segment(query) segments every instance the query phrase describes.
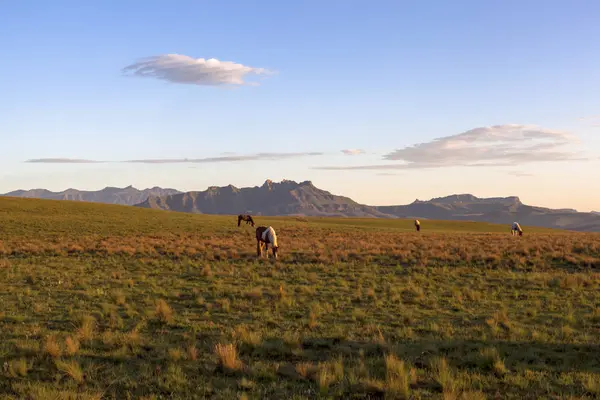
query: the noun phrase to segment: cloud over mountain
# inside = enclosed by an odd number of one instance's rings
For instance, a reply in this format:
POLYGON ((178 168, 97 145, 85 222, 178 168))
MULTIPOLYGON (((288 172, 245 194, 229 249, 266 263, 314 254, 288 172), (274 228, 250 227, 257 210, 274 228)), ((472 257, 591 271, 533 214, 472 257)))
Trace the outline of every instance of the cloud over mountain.
POLYGON ((122 69, 123 73, 139 77, 149 77, 168 81, 173 83, 214 86, 219 85, 256 85, 256 83, 248 83, 244 80, 247 75, 267 75, 273 72, 263 68, 256 68, 229 61, 223 61, 213 58, 207 59, 201 58, 195 59, 186 55, 172 54, 153 56, 141 59, 122 69))
POLYGON ((457 166, 477 167, 484 166, 513 166, 536 162, 582 160, 577 154, 567 149, 567 146, 578 142, 575 137, 565 132, 541 128, 533 125, 506 124, 472 129, 458 134, 434 139, 429 142, 421 143, 396 150, 383 156, 383 160, 402 161, 402 164, 371 165, 340 167, 316 167, 316 169, 344 170, 349 169, 406 169, 435 168, 457 166))

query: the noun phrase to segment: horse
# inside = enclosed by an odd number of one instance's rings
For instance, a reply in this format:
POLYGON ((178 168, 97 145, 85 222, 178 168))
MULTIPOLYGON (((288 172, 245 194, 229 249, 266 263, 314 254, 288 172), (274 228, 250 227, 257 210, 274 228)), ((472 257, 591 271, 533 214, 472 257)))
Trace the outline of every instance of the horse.
POLYGON ((416 231, 420 231, 420 222, 418 219, 414 221, 415 226, 416 230, 416 231))
POLYGON ((268 244, 271 244, 271 247, 274 258, 277 259, 278 257, 277 253, 278 249, 277 237, 274 229, 270 226, 268 227, 260 226, 256 228, 257 252, 257 257, 262 257, 264 247, 266 251, 266 257, 269 258, 268 244))
POLYGON ((511 234, 514 236, 518 234, 520 236, 524 235, 523 234, 523 231, 518 222, 513 222, 511 229, 511 234))
POLYGON ((239 216, 238 214, 238 223, 237 225, 239 228, 241 221, 246 221, 246 224, 251 224, 252 228, 253 226, 254 228, 255 224, 251 216, 251 215, 246 214, 244 215, 240 214, 239 216))

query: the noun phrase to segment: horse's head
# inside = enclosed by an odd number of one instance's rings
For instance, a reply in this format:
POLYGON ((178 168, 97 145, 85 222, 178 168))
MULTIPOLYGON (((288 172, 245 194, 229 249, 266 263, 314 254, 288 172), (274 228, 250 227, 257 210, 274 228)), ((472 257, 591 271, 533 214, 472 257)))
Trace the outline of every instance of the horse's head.
POLYGON ((275 258, 278 258, 278 247, 280 246, 273 246, 272 249, 273 254, 275 258))

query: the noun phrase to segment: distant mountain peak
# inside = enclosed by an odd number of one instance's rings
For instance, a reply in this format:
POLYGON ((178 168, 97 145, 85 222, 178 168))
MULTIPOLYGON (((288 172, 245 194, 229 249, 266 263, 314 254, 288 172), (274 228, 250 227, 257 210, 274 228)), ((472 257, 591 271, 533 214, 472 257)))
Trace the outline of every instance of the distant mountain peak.
POLYGON ((314 186, 314 185, 312 181, 308 180, 302 182, 298 185, 301 186, 315 187, 314 186))
POLYGON ((462 194, 454 194, 442 197, 433 198, 429 200, 422 200, 416 199, 412 204, 434 203, 443 204, 450 204, 473 203, 494 203, 494 202, 506 204, 513 204, 518 205, 523 204, 518 196, 497 197, 481 198, 472 194, 464 193, 462 194))
POLYGON ((280 183, 268 179, 259 187, 255 186, 238 189, 231 185, 222 188, 212 187, 203 192, 193 192, 164 196, 159 200, 149 199, 135 206, 147 208, 156 208, 174 211, 211 214, 237 214, 251 211, 256 215, 291 215, 356 217, 394 218, 393 216, 378 211, 373 207, 357 203, 343 196, 337 196, 313 186, 311 181, 304 181, 299 184, 292 180, 283 179, 280 183))

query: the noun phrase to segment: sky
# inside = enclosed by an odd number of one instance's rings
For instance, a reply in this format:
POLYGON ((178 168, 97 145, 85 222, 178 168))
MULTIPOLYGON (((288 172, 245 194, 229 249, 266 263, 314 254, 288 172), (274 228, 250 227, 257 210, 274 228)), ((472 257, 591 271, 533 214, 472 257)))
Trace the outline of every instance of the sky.
POLYGON ((518 196, 527 204, 584 211, 600 209, 600 3, 594 0, 414 1, 213 1, 39 1, 0 2, 0 41, 3 51, 0 72, 0 193, 31 188, 98 190, 108 186, 167 187, 190 191, 231 184, 240 187, 260 185, 267 179, 311 180, 317 187, 372 205, 403 204, 458 193, 470 193, 480 197, 518 196))

